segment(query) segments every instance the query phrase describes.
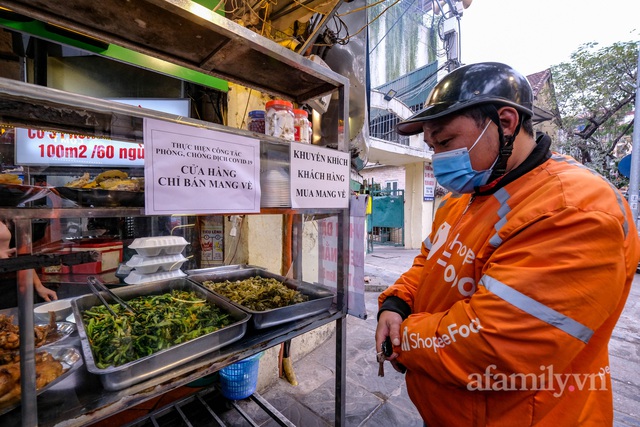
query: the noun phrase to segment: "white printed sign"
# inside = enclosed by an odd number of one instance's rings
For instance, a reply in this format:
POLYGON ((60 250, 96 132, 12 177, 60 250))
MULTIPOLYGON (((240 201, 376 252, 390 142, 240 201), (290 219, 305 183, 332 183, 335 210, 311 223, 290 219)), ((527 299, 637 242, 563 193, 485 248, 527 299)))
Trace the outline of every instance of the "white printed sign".
POLYGON ((260 151, 259 140, 232 134, 145 118, 144 122, 145 164, 145 214, 150 215, 165 215, 175 213, 191 214, 232 213, 255 213, 260 211, 260 151))
POLYGON ((142 166, 144 162, 144 149, 142 144, 130 143, 59 132, 16 128, 16 155, 15 164, 20 165, 43 165, 48 166, 59 165, 67 167, 105 166, 110 167, 125 167, 142 166))
POLYGON ((293 208, 349 208, 349 191, 350 169, 349 153, 312 145, 292 143, 290 151, 291 159, 291 200, 293 208))
POLYGON ((435 198, 435 191, 436 181, 433 169, 430 163, 424 162, 424 186, 423 201, 433 201, 435 198))

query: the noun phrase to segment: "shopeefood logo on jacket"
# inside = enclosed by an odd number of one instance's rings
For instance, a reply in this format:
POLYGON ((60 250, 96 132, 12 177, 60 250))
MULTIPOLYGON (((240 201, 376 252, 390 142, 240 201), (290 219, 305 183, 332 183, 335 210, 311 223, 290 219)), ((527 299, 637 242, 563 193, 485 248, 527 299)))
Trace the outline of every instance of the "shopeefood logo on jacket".
POLYGON ((460 234, 457 234, 447 246, 445 246, 449 238, 449 234, 452 226, 445 221, 437 230, 435 238, 428 255, 427 260, 438 254, 439 258, 435 262, 444 268, 443 279, 446 283, 451 284, 451 287, 457 286, 459 293, 464 297, 468 297, 474 294, 477 288, 476 282, 473 277, 458 277, 456 266, 460 268, 466 264, 472 264, 476 257, 474 251, 465 245, 459 240, 460 234))
POLYGON ((402 341, 401 345, 402 351, 409 351, 412 349, 418 349, 422 348, 427 349, 432 348, 435 354, 439 348, 443 348, 456 342, 461 338, 467 338, 473 333, 477 334, 482 327, 478 317, 471 320, 468 325, 458 325, 455 323, 448 325, 447 334, 442 334, 439 336, 428 337, 422 338, 418 332, 408 333, 408 328, 404 326, 402 337, 402 341))

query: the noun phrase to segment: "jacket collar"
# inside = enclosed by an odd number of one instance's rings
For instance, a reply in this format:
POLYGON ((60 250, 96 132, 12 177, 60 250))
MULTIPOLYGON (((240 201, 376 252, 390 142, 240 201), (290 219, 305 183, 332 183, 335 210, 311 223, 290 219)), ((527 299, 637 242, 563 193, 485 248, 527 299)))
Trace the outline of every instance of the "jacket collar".
POLYGON ((504 176, 499 178, 485 186, 481 187, 479 191, 474 194, 478 195, 491 195, 501 188, 514 181, 545 162, 551 157, 551 150, 550 152, 551 141, 550 137, 545 133, 538 132, 536 136, 536 145, 533 150, 524 162, 504 176))

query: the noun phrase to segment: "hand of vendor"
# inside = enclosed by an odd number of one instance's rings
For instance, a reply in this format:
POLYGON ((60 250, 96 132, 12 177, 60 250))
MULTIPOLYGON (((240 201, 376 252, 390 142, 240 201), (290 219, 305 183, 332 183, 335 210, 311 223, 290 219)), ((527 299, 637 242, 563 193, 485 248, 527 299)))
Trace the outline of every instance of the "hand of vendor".
POLYGON ((34 289, 41 298, 48 302, 53 301, 58 299, 57 294, 55 291, 44 286, 41 282, 36 272, 33 270, 33 279, 34 289))
POLYGON ((0 248, 0 259, 4 259, 9 258, 15 256, 16 252, 16 248, 0 248))

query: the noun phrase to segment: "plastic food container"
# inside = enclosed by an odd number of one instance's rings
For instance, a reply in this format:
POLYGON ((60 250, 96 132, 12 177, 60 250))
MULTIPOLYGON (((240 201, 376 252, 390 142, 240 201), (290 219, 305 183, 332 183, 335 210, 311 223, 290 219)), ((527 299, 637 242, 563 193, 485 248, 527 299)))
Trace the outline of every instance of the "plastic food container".
POLYGON ((294 128, 294 118, 293 105, 291 102, 282 100, 273 100, 266 103, 265 124, 265 134, 291 141, 295 141, 294 128))
POLYGON ((181 253, 188 243, 182 236, 160 236, 158 237, 147 237, 135 239, 129 246, 130 249, 134 249, 138 254, 146 257, 150 256, 167 255, 172 255, 181 253))
POLYGON ((265 134, 265 112, 261 110, 255 110, 248 113, 249 120, 248 121, 248 130, 258 133, 265 134))
POLYGON ((262 356, 263 352, 261 352, 221 369, 219 372, 221 389, 223 396, 231 400, 238 400, 246 398, 253 394, 256 390, 258 377, 259 365, 259 360, 262 356))
POLYGON ((144 284, 147 283, 181 278, 186 277, 186 273, 179 269, 171 271, 162 271, 154 273, 146 274, 140 272, 135 269, 124 279, 125 283, 132 285, 144 284))
POLYGON ((155 273, 159 271, 173 271, 179 269, 187 259, 181 254, 177 254, 175 255, 168 255, 162 256, 146 257, 139 255, 133 255, 126 265, 141 273, 146 274, 155 273))

